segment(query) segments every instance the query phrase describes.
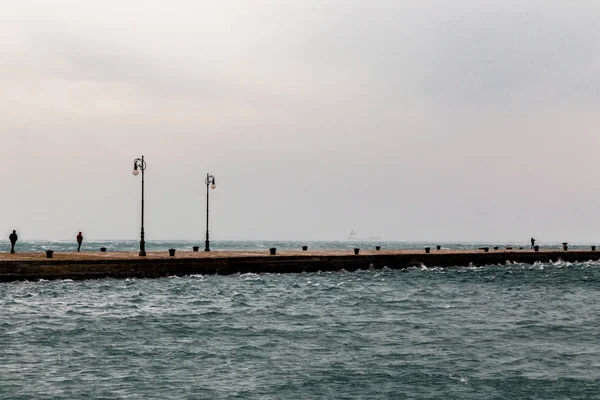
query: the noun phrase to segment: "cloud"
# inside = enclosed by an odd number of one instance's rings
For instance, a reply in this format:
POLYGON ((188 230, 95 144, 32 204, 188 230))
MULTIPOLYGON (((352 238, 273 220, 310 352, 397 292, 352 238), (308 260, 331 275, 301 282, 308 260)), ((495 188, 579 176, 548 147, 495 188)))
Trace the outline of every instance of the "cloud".
POLYGON ((1 200, 0 208, 15 210, 9 222, 26 221, 37 237, 56 237, 55 230, 81 220, 97 227, 99 237, 127 237, 135 233, 134 203, 126 202, 138 194, 136 182, 128 180, 131 160, 144 152, 151 166, 149 199, 157 199, 148 225, 164 226, 163 237, 193 237, 197 231, 186 219, 199 200, 192 179, 208 170, 219 177, 221 198, 215 202, 215 234, 233 238, 240 236, 334 238, 352 228, 369 234, 401 239, 505 237, 543 225, 544 217, 559 215, 549 234, 562 235, 571 214, 576 216, 582 235, 594 233, 595 227, 565 208, 570 195, 554 193, 562 189, 583 194, 576 207, 595 215, 593 197, 600 194, 580 177, 593 170, 596 117, 600 84, 598 80, 600 28, 596 21, 600 6, 597 2, 436 0, 256 1, 106 1, 94 3, 66 0, 47 2, 27 0, 0 2, 0 123, 2 130, 2 166, 17 171, 7 179, 14 197, 1 200), (74 193, 82 195, 88 208, 112 215, 100 219, 68 206, 74 193), (50 192, 55 185, 62 191, 41 205, 37 203, 38 191, 50 192), (39 225, 27 210, 40 206, 45 219, 39 225), (88 174, 103 185, 88 182, 88 174))

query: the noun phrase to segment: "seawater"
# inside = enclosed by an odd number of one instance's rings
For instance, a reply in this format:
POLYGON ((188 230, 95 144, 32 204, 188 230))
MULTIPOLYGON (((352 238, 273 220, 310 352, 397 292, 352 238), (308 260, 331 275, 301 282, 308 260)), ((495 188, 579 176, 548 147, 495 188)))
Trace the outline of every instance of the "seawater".
MULTIPOLYGON (((351 250, 356 247, 367 250, 380 246, 384 249, 393 250, 422 249, 427 246, 433 248, 437 245, 441 245, 443 249, 452 249, 465 250, 488 246, 492 248, 496 245, 500 247, 511 246, 516 250, 520 247, 529 248, 529 243, 448 243, 426 242, 378 241, 284 241, 254 240, 250 241, 212 240, 210 244, 211 251, 266 251, 273 246, 279 250, 301 250, 303 245, 307 245, 310 250, 351 250)), ((21 241, 17 243, 16 252, 42 252, 49 249, 58 252, 72 252, 77 250, 77 245, 75 241, 21 241)), ((89 241, 85 240, 81 252, 98 252, 101 247, 105 247, 110 251, 139 251, 139 241, 133 240, 120 240, 89 241)), ((204 250, 204 240, 195 241, 185 240, 172 241, 164 240, 147 240, 146 245, 146 251, 168 251, 171 247, 181 251, 192 251, 192 246, 199 246, 200 250, 204 250)), ((551 249, 562 250, 562 243, 539 243, 541 249, 551 249)), ((10 245, 7 239, 0 241, 0 252, 10 252, 10 245)), ((589 244, 570 244, 569 249, 591 249, 589 244)))
POLYGON ((156 279, 21 282, 0 284, 0 399, 114 399, 118 398, 145 399, 398 399, 587 399, 600 397, 600 262, 568 263, 560 262, 552 264, 517 264, 451 269, 429 268, 279 275, 275 274, 188 277, 156 279))

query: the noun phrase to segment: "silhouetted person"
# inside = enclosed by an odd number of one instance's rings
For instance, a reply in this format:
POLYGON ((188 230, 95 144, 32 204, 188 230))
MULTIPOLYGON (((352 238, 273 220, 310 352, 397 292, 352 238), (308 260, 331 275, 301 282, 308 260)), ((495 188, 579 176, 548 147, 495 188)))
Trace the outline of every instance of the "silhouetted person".
POLYGON ((15 245, 18 239, 18 237, 16 233, 16 230, 12 230, 14 231, 9 235, 9 239, 11 243, 11 249, 10 253, 13 254, 15 253, 15 245))
POLYGON ((535 244, 535 240, 532 236, 531 241, 531 249, 534 249, 535 244))
POLYGON ((79 233, 76 238, 77 239, 78 247, 77 251, 80 252, 80 249, 83 241, 83 237, 82 232, 79 232, 79 233))

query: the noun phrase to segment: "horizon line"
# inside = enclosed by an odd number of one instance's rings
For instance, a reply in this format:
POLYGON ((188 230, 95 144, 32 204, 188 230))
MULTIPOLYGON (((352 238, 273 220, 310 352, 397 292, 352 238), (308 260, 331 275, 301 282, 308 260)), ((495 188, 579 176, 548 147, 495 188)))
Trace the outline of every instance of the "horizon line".
MULTIPOLYGON (((363 239, 365 240, 358 239, 354 240, 346 239, 217 239, 219 240, 212 239, 210 243, 223 242, 245 242, 243 241, 257 242, 346 242, 350 243, 357 242, 374 242, 411 243, 425 243, 429 244, 433 243, 442 244, 508 244, 523 243, 529 245, 530 240, 432 240, 378 239, 363 239)), ((204 239, 153 239, 145 241, 146 243, 157 242, 193 242, 204 243, 204 239)), ((24 242, 38 241, 39 242, 76 242, 75 239, 56 239, 20 238, 19 241, 24 242)), ((97 239, 84 239, 84 242, 102 242, 119 241, 137 243, 140 239, 124 239, 120 238, 112 239, 97 239)), ((600 242, 600 239, 596 240, 592 239, 586 239, 567 242, 571 244, 600 242)), ((562 244, 563 241, 554 239, 554 240, 541 241, 536 238, 536 243, 557 244, 562 244)), ((0 242, 9 242, 8 238, 1 238, 0 242)))

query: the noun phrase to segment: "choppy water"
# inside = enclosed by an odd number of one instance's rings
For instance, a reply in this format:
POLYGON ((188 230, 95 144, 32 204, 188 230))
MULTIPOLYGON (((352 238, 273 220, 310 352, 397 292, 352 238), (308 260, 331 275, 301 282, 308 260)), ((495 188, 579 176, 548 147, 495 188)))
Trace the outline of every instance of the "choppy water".
MULTIPOLYGON (((445 243, 423 242, 378 241, 249 241, 216 241, 210 243, 211 251, 248 251, 267 250, 272 247, 282 250, 300 250, 304 244, 313 250, 333 250, 352 249, 356 247, 363 249, 372 249, 379 244, 384 249, 422 249, 426 246, 433 247, 440 245, 445 249, 477 249, 484 246, 512 246, 516 249, 520 246, 528 248, 530 243, 445 243)), ((17 245, 17 252, 41 252, 49 249, 59 252, 69 252, 76 251, 78 245, 74 241, 19 241, 17 245)), ((86 252, 97 252, 101 247, 105 247, 110 251, 139 251, 139 241, 131 240, 129 241, 84 241, 81 251, 86 252)), ((151 251, 166 251, 172 247, 180 251, 191 251, 193 246, 200 246, 202 251, 204 247, 204 241, 150 241, 146 242, 146 250, 151 251)), ((539 243, 542 249, 562 249, 562 244, 556 243, 539 243)), ((0 240, 0 252, 6 252, 10 250, 10 243, 6 240, 0 240)), ((590 244, 570 244, 569 249, 590 249, 590 244)))
POLYGON ((211 399, 232 398, 299 399, 431 398, 450 399, 584 399, 600 397, 600 262, 497 266, 457 269, 417 269, 286 275, 199 276, 149 280, 62 281, 0 284, 0 399, 75 398, 211 399))

